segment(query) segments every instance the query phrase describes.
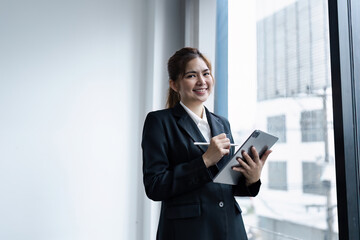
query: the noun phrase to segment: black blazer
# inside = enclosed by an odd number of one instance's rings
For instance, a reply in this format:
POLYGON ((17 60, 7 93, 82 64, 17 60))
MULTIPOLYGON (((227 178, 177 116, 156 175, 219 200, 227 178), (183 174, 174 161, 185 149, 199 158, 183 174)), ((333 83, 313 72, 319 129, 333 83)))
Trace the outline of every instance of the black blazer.
MULTIPOLYGON (((149 198, 155 201, 162 201, 160 217, 157 235, 157 239, 166 240, 178 239, 185 240, 198 239, 215 240, 222 240, 247 239, 241 215, 241 209, 233 196, 256 196, 260 187, 260 181, 246 188, 244 178, 236 186, 214 183, 212 179, 224 163, 228 161, 235 149, 231 148, 231 154, 222 158, 216 166, 206 168, 202 157, 208 146, 194 146, 195 141, 205 141, 197 126, 181 105, 177 104, 174 108, 151 112, 147 115, 144 125, 142 142, 143 156, 143 179, 146 193, 149 198)), ((233 143, 229 122, 224 118, 211 113, 205 108, 206 114, 211 130, 211 136, 215 136, 225 132, 233 143)))

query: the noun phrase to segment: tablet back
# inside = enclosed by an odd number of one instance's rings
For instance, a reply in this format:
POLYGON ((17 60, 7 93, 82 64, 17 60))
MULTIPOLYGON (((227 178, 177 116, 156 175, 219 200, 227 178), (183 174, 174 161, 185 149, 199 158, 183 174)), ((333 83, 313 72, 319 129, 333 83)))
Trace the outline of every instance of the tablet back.
POLYGON ((239 165, 239 162, 235 159, 239 157, 243 158, 241 152, 246 151, 252 158, 252 154, 250 149, 253 145, 257 150, 260 157, 264 154, 266 150, 271 148, 276 142, 279 138, 265 132, 259 130, 255 130, 231 158, 231 160, 227 163, 226 163, 222 169, 220 169, 218 173, 213 180, 214 182, 235 185, 239 182, 239 178, 241 177, 241 173, 236 171, 232 170, 232 167, 239 165))

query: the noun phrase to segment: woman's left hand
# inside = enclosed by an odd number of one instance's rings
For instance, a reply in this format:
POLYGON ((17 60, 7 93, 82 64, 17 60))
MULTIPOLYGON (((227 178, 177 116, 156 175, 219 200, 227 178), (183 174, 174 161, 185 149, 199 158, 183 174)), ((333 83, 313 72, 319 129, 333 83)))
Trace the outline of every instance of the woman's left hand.
POLYGON ((235 167, 231 168, 236 171, 241 172, 244 176, 246 180, 246 185, 248 186, 256 182, 260 179, 262 169, 265 163, 267 158, 271 152, 271 150, 267 150, 262 156, 260 160, 259 155, 255 147, 251 147, 252 155, 253 155, 253 159, 250 157, 248 153, 244 151, 242 155, 244 159, 243 161, 239 156, 237 159, 238 163, 239 161, 240 166, 235 167))

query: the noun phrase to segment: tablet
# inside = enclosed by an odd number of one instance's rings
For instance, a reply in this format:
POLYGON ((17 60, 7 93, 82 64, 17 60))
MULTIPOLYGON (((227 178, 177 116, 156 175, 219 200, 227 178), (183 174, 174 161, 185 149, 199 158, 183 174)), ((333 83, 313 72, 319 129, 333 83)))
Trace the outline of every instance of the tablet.
POLYGON ((241 152, 245 151, 252 157, 251 147, 254 146, 258 152, 260 157, 266 152, 266 150, 271 148, 275 144, 278 139, 279 138, 270 134, 259 130, 255 130, 242 145, 231 158, 229 162, 224 165, 219 171, 215 177, 214 176, 213 182, 226 184, 235 185, 238 183, 240 178, 242 174, 239 172, 232 170, 232 167, 239 165, 239 162, 236 160, 238 157, 243 158, 241 152))

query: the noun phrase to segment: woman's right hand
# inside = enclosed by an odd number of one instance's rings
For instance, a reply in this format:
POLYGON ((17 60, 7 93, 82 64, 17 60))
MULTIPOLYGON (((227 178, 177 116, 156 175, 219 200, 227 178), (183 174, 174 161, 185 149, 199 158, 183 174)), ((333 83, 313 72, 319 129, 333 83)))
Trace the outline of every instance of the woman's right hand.
POLYGON ((210 144, 206 152, 202 155, 203 159, 204 162, 207 168, 216 164, 224 155, 228 155, 230 151, 230 139, 226 137, 226 136, 225 132, 214 137, 210 139, 210 144))

